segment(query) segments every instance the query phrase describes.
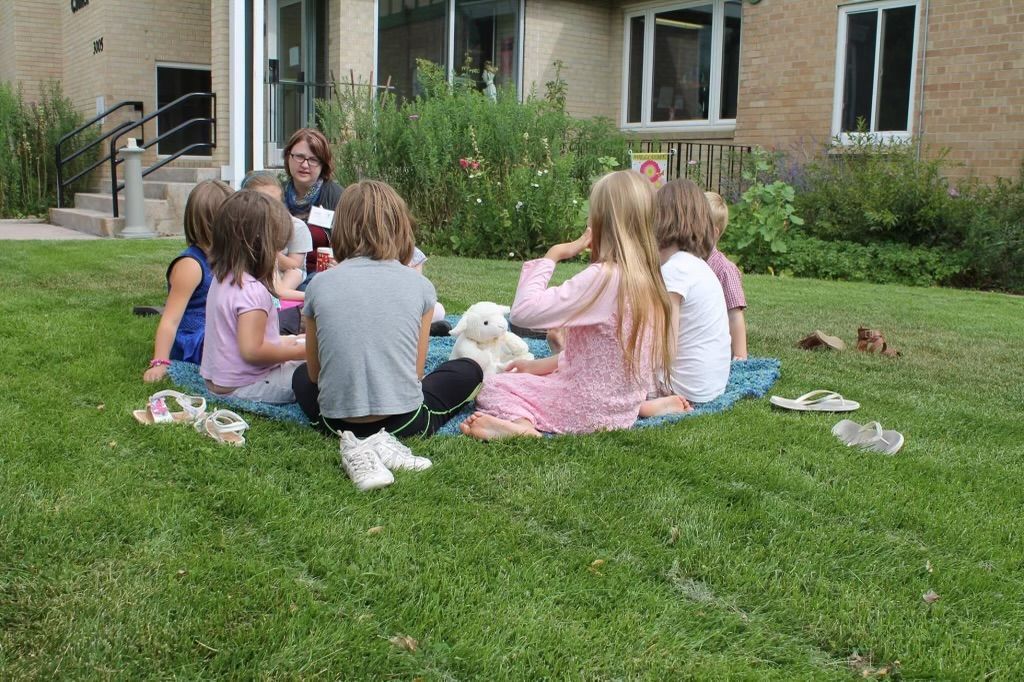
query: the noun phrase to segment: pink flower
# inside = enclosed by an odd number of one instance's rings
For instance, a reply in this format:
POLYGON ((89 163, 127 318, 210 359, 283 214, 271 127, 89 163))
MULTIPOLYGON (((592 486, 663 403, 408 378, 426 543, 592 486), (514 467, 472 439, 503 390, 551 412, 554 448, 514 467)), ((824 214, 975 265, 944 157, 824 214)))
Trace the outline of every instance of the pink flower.
POLYGON ((469 166, 469 161, 465 158, 461 158, 459 161, 460 166, 464 169, 467 169, 469 166))
POLYGON ((479 162, 474 160, 470 164, 472 169, 476 170, 480 167, 480 163, 479 162))
POLYGON ((687 165, 695 165, 698 163, 697 160, 693 159, 689 159, 691 160, 688 160, 687 165))
POLYGON ((408 119, 411 121, 416 121, 420 119, 419 115, 415 114, 411 114, 413 115, 409 115, 408 119))
POLYGON ((955 187, 950 187, 948 191, 949 196, 953 198, 957 198, 961 195, 960 194, 959 190, 955 187))

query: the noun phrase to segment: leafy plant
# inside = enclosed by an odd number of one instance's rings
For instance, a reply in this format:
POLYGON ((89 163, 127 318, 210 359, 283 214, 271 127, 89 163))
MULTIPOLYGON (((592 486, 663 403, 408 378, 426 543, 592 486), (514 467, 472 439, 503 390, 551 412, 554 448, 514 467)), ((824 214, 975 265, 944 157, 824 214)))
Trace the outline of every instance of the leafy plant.
POLYGON ((805 222, 796 213, 794 206, 795 194, 793 187, 779 180, 768 183, 763 181, 762 175, 771 171, 772 164, 770 155, 760 150, 754 150, 749 167, 744 169, 744 177, 750 184, 735 207, 729 228, 735 238, 735 247, 740 253, 761 251, 766 247, 773 253, 783 253, 787 250, 786 237, 791 225, 801 226, 805 222))

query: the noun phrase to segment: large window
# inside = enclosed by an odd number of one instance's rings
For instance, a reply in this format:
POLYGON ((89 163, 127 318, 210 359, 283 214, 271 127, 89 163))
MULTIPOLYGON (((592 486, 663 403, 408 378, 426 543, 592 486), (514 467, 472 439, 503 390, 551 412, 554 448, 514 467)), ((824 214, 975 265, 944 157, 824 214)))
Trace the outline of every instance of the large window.
POLYGON ((737 108, 742 4, 739 0, 705 0, 644 9, 627 13, 625 26, 623 123, 628 128, 701 129, 730 129, 734 127, 737 108))
POLYGON ((485 67, 496 69, 495 84, 500 88, 507 85, 518 87, 520 71, 522 0, 378 0, 378 83, 382 85, 389 81, 401 97, 415 97, 419 92, 416 69, 416 59, 423 58, 446 67, 450 77, 460 77, 466 72, 482 90, 485 86, 480 74, 485 67))
POLYGON ((835 98, 833 118, 833 133, 845 137, 858 132, 870 132, 897 139, 909 137, 912 127, 913 96, 917 38, 917 1, 890 0, 840 8, 839 16, 835 98))

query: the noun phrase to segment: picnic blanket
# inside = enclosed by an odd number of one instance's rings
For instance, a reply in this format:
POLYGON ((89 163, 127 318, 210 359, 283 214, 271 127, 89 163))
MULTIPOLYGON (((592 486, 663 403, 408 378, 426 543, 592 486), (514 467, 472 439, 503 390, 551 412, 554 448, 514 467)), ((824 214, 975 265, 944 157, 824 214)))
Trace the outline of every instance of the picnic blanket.
MULTIPOLYGON (((647 428, 674 423, 684 419, 725 411, 742 398, 759 398, 764 396, 779 378, 780 360, 773 358, 753 358, 746 360, 733 362, 726 391, 715 400, 699 405, 691 412, 636 420, 632 428, 647 428)), ((309 421, 297 404, 273 405, 215 395, 207 390, 196 364, 174 361, 169 368, 168 374, 173 383, 186 393, 205 397, 210 403, 280 421, 309 425, 309 421)), ((454 337, 431 337, 426 362, 426 371, 430 372, 448 359, 455 342, 454 337)), ((472 403, 450 420, 438 431, 438 435, 460 435, 458 425, 473 412, 476 406, 472 403)), ((550 353, 545 340, 526 338, 525 340, 536 357, 547 357, 550 353)), ((458 322, 458 316, 448 316, 453 325, 458 322)))

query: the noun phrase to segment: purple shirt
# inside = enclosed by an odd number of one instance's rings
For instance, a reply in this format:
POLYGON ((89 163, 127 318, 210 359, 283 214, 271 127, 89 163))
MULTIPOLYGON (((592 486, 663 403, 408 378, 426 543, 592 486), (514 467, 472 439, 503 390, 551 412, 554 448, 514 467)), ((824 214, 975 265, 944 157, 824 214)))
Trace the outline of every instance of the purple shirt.
POLYGON ((709 265, 721 284, 725 298, 727 310, 743 309, 747 307, 742 285, 742 276, 736 265, 732 262, 721 252, 716 247, 706 261, 709 265))
POLYGON ((241 314, 252 311, 264 311, 267 315, 265 340, 271 343, 278 343, 280 338, 278 315, 272 296, 265 286, 250 275, 245 273, 241 287, 235 285, 231 274, 222 283, 214 279, 207 294, 206 313, 206 336, 200 371, 201 376, 219 386, 227 388, 239 388, 259 381, 269 374, 273 366, 253 365, 245 361, 241 356, 238 343, 238 319, 241 314))

